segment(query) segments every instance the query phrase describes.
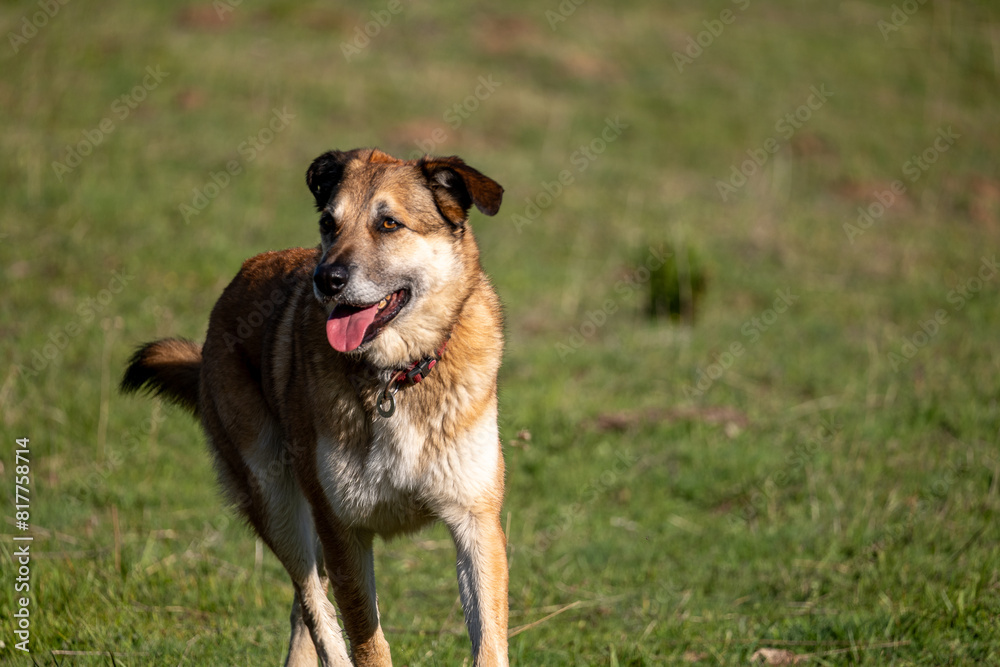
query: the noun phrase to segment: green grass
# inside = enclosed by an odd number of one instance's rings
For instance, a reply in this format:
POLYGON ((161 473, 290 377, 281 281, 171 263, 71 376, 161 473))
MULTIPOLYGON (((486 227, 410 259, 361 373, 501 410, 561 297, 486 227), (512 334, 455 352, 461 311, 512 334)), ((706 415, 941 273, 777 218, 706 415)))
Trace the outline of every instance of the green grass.
MULTIPOLYGON (((0 660, 14 664, 105 664, 128 665, 281 664, 292 592, 280 565, 222 505, 199 428, 177 409, 117 395, 114 386, 134 345, 166 334, 201 338, 213 303, 245 258, 265 250, 316 243, 318 230, 303 172, 323 149, 375 145, 405 157, 421 144, 440 154, 459 154, 507 188, 500 215, 471 222, 506 308, 508 346, 501 378, 511 576, 511 662, 522 665, 748 664, 756 649, 779 648, 813 656, 809 664, 948 665, 1000 663, 1000 491, 1000 356, 996 352, 1000 274, 976 276, 1000 248, 1000 135, 997 128, 1000 11, 984 2, 927 3, 885 39, 877 22, 891 20, 892 3, 710 3, 584 3, 552 30, 545 13, 558 3, 403 5, 350 63, 340 49, 385 4, 241 3, 219 24, 212 4, 68 3, 24 45, 0 48, 0 276, 0 391, 3 533, 0 537, 0 660), (708 279, 693 327, 646 320, 641 265, 650 250, 671 244, 695 250, 708 279), (13 648, 15 441, 31 438, 31 657, 13 648), (106 117, 115 128, 60 181, 52 165, 106 117), (727 8, 735 19, 680 73, 672 57, 727 8), (725 202, 716 184, 772 138, 777 148, 725 202), (846 228, 897 179, 906 191, 853 243, 846 228), (241 171, 188 223, 179 209, 235 159, 241 171), (113 105, 157 65, 167 74, 124 119, 113 105), (777 125, 822 85, 832 93, 789 137, 777 125), (240 144, 266 128, 275 108, 295 115, 262 151, 241 152, 240 144), (949 127, 960 136, 914 179, 907 165, 949 127), (481 76, 499 83, 459 124, 447 113, 474 95, 481 76), (590 160, 577 151, 601 136, 609 119, 627 125, 590 160), (551 203, 539 196, 564 170, 574 179, 551 203), (947 317, 926 340, 920 328, 940 311, 947 317), (792 292, 792 304, 772 313, 777 290, 792 292)), ((381 611, 397 665, 461 664, 468 654, 447 532, 442 527, 376 547, 381 611)), ((18 32, 39 5, 20 1, 0 7, 2 33, 18 32)))

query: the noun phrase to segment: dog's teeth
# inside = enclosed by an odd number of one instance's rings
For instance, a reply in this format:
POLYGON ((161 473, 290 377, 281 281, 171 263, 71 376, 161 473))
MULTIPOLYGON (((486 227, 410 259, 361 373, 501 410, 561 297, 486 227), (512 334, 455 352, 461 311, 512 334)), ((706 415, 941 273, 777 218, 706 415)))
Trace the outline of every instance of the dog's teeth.
POLYGON ((378 310, 381 310, 385 308, 387 304, 387 299, 383 299, 379 302, 378 306, 378 310))

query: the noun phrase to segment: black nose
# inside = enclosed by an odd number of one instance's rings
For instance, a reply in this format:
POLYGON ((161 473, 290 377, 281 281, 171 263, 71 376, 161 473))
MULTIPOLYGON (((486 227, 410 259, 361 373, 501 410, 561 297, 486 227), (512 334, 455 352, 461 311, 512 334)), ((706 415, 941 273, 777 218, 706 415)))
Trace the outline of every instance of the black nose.
POLYGON ((333 297, 339 294, 347 284, 350 274, 348 269, 345 265, 335 263, 333 264, 322 264, 318 266, 314 274, 314 282, 318 290, 326 296, 333 297))

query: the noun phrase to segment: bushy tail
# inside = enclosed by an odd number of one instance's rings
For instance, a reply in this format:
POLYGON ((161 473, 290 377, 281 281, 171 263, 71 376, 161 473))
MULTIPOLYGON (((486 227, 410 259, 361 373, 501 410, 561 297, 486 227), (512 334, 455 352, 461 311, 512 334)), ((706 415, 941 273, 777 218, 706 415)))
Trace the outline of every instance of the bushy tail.
POLYGON ((124 393, 131 393, 146 390, 177 404, 198 415, 200 373, 202 361, 201 346, 195 342, 182 339, 168 338, 146 344, 138 348, 130 360, 120 385, 120 390, 124 393))

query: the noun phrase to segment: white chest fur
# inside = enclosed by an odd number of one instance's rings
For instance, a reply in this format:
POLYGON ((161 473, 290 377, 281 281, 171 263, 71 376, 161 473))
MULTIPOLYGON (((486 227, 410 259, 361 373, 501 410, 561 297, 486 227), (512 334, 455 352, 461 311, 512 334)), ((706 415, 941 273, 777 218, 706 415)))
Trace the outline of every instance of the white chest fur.
POLYGON ((447 519, 464 513, 494 485, 500 463, 495 402, 469 429, 450 440, 443 439, 441 424, 417 423, 403 403, 391 418, 374 417, 369 443, 342 443, 329 436, 319 436, 316 452, 318 477, 326 496, 337 517, 348 526, 370 530, 385 536, 418 529, 434 518, 447 519))

